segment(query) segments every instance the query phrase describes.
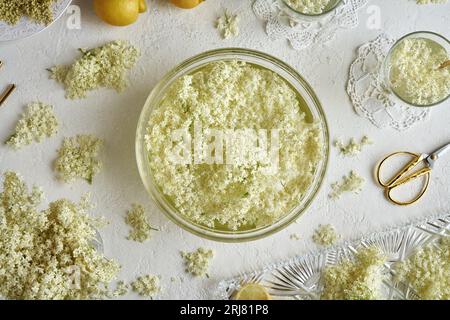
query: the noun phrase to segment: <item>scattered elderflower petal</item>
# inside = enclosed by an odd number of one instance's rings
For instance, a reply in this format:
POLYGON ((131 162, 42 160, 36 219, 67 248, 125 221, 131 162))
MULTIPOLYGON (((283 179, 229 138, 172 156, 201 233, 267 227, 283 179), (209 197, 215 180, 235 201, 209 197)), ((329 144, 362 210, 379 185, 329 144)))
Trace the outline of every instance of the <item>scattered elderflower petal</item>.
POLYGON ((83 56, 77 60, 70 66, 56 66, 50 69, 51 74, 51 78, 63 84, 66 90, 66 97, 71 99, 86 98, 87 92, 101 88, 107 88, 114 89, 118 92, 122 91, 128 86, 129 82, 127 72, 135 65, 140 54, 138 49, 133 46, 127 41, 112 41, 104 46, 89 50, 80 50, 83 56))
POLYGON ((22 0, 0 0, 0 21, 4 21, 8 24, 13 25, 17 24, 22 17, 25 16, 34 21, 38 23, 47 25, 53 21, 53 11, 52 6, 58 0, 30 0, 26 1, 22 0))
POLYGON ((214 255, 213 251, 211 249, 199 248, 196 251, 188 253, 186 252, 181 252, 181 255, 184 259, 185 264, 186 268, 186 272, 187 272, 195 276, 202 276, 206 275, 208 277, 207 273, 210 266, 211 261, 214 255))
POLYGON ((146 275, 138 278, 133 282, 131 284, 133 291, 144 297, 153 298, 161 291, 160 282, 159 277, 158 277, 154 275, 146 275))
POLYGON ((224 39, 228 39, 232 37, 235 37, 239 35, 239 25, 240 19, 237 14, 232 14, 226 10, 223 14, 223 15, 218 18, 216 22, 216 27, 219 31, 221 35, 224 39))
POLYGON ((335 244, 336 242, 340 237, 336 232, 335 228, 332 225, 328 224, 326 225, 319 225, 319 227, 315 230, 313 235, 312 238, 315 243, 323 246, 327 246, 335 244))
POLYGON ((118 297, 127 295, 129 293, 130 289, 130 285, 126 284, 125 281, 121 280, 117 282, 116 289, 112 292, 112 296, 114 297, 118 297))
POLYGON ((53 111, 53 107, 40 102, 34 102, 29 104, 26 111, 16 125, 15 132, 6 142, 6 144, 11 146, 16 149, 19 149, 26 145, 30 145, 33 141, 40 142, 46 137, 52 137, 58 132, 58 121, 53 111))
POLYGON ((295 233, 290 235, 290 240, 299 240, 301 239, 299 234, 295 233))
POLYGON ((133 240, 139 242, 143 242, 150 238, 150 231, 155 229, 151 227, 147 215, 143 206, 137 204, 133 204, 132 209, 128 211, 125 221, 132 229, 128 237, 129 240, 133 240))
POLYGON ((86 179, 91 184, 94 176, 99 173, 102 166, 100 161, 96 158, 103 143, 103 141, 91 135, 77 135, 76 137, 66 138, 64 139, 62 147, 58 151, 58 158, 55 163, 55 170, 65 182, 70 182, 78 178, 86 179))
POLYGON ((366 136, 364 136, 359 143, 353 138, 351 138, 348 144, 346 144, 342 141, 340 140, 336 140, 334 144, 339 150, 340 153, 345 156, 354 156, 358 154, 362 151, 362 147, 368 145, 373 144, 373 142, 366 136))
POLYGON ((361 191, 363 186, 365 182, 365 179, 358 175, 355 171, 351 171, 348 176, 344 176, 341 182, 336 182, 331 185, 332 191, 329 196, 330 198, 335 199, 340 198, 343 193, 348 192, 353 192, 357 194, 361 191))
POLYGON ((324 287, 321 295, 321 299, 326 300, 375 300, 381 298, 380 288, 383 280, 382 267, 386 259, 381 250, 375 247, 369 247, 359 250, 356 254, 354 260, 347 259, 340 262, 338 264, 326 267, 322 275, 323 283, 324 287))
POLYGON ((97 232, 94 228, 99 220, 88 216, 84 204, 77 204, 65 199, 58 200, 49 204, 48 209, 38 210, 43 193, 38 189, 33 187, 31 194, 21 178, 15 172, 6 172, 4 175, 3 190, 0 194, 0 266, 0 296, 10 299, 85 299, 104 298, 106 294, 105 288, 116 276, 120 267, 115 261, 107 259, 94 246, 97 232), (73 276, 77 276, 76 285, 73 276))
POLYGON ((394 267, 396 272, 395 280, 400 281, 407 282, 415 291, 421 299, 430 300, 450 300, 450 237, 446 237, 441 239, 439 243, 429 245, 419 250, 405 261, 399 263, 394 267))
POLYGON ((319 14, 325 11, 330 5, 331 4, 333 4, 337 1, 333 0, 285 0, 286 4, 295 10, 305 14, 319 14))

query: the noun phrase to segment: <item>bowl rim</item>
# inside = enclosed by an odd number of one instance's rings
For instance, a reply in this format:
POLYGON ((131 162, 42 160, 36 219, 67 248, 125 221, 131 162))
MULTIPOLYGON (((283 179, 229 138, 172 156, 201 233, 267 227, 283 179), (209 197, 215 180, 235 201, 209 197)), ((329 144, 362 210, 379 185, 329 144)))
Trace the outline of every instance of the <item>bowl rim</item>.
POLYGON ((292 13, 296 15, 300 18, 304 17, 305 18, 322 18, 333 12, 336 9, 343 3, 343 0, 336 0, 336 3, 332 6, 329 9, 317 14, 312 14, 304 13, 295 9, 284 0, 279 0, 280 5, 281 4, 282 8, 284 8, 288 10, 292 13))
MULTIPOLYGON (((390 82, 390 75, 389 64, 390 58, 393 52, 398 45, 402 43, 403 40, 419 35, 430 36, 430 35, 439 38, 445 42, 450 46, 450 40, 444 36, 436 32, 430 31, 416 31, 405 34, 396 41, 392 45, 385 57, 383 64, 383 73, 384 81, 388 88, 390 92, 392 92, 395 96, 397 98, 408 105, 417 108, 430 108, 438 105, 444 102, 450 98, 450 90, 446 97, 438 101, 431 104, 427 104, 423 105, 415 104, 407 100, 402 97, 391 87, 390 82)), ((428 39, 434 41, 433 39, 427 38, 428 39)))
POLYGON ((55 15, 53 20, 49 24, 45 25, 29 20, 30 19, 26 17, 22 17, 20 22, 16 25, 10 26, 5 22, 1 22, 3 27, 9 27, 9 31, 14 30, 19 30, 24 29, 28 26, 32 25, 36 27, 36 30, 31 30, 31 32, 25 32, 19 36, 15 38, 14 37, 8 38, 0 38, 0 44, 4 43, 5 44, 13 43, 17 41, 27 40, 28 39, 45 31, 57 22, 66 12, 71 5, 74 0, 65 0, 59 4, 55 2, 55 9, 60 9, 54 12, 55 15), (61 8, 58 7, 61 6, 61 8))
MULTIPOLYGON (((323 183, 327 171, 330 153, 330 136, 328 123, 321 102, 307 81, 292 67, 273 56, 257 50, 234 47, 210 50, 203 52, 185 60, 169 71, 152 89, 142 109, 138 122, 135 145, 136 158, 139 173, 145 188, 155 204, 170 220, 183 229, 200 237, 215 241, 233 243, 257 240, 273 234, 285 228, 299 218, 308 208, 316 197, 323 183), (144 146, 144 138, 141 133, 143 127, 148 121, 148 112, 152 112, 151 101, 161 94, 163 88, 171 82, 178 72, 182 71, 198 62, 208 58, 221 56, 226 54, 237 55, 232 57, 225 57, 213 61, 237 59, 244 57, 255 57, 272 64, 286 72, 297 81, 309 96, 312 101, 313 106, 308 102, 309 109, 314 108, 317 114, 313 117, 319 120, 322 135, 324 139, 323 148, 323 158, 320 162, 314 176, 314 180, 304 197, 299 201, 299 205, 292 209, 288 213, 273 224, 254 229, 236 232, 217 230, 200 225, 181 217, 176 216, 167 209, 167 201, 160 201, 152 191, 156 186, 146 175, 145 161, 142 161, 144 146)), ((292 85, 291 81, 279 74, 287 82, 292 85)), ((200 65, 200 67, 211 62, 207 61, 200 65)), ((298 92, 301 97, 306 98, 298 92)), ((160 197, 161 192, 157 191, 160 197)), ((278 74, 276 70, 272 71, 278 74)))

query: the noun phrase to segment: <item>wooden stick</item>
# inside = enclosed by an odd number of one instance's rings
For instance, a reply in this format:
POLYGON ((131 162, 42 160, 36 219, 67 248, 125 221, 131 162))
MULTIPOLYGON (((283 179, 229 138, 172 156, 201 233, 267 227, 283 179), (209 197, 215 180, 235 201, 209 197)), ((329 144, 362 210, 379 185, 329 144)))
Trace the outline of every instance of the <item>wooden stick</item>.
POLYGON ((448 60, 444 62, 440 65, 439 69, 443 69, 449 66, 450 66, 450 60, 448 60))
POLYGON ((1 93, 0 100, 0 106, 4 105, 3 104, 15 89, 16 87, 16 85, 14 84, 10 84, 2 94, 1 93))

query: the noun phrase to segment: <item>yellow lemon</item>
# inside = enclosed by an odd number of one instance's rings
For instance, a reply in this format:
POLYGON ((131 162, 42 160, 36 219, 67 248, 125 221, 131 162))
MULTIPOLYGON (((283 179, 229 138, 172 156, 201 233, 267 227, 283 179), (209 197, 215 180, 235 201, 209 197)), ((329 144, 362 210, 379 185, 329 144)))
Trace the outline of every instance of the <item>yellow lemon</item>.
POLYGON ((139 13, 145 12, 147 8, 146 0, 94 0, 94 10, 97 15, 104 21, 112 25, 117 26, 124 26, 129 25, 133 23, 138 19, 139 13))
POLYGON ((146 12, 147 8, 147 5, 146 0, 140 0, 139 3, 139 13, 143 13, 146 12))
POLYGON ((270 295, 265 287, 259 284, 255 283, 250 283, 245 285, 235 294, 234 298, 237 300, 272 300, 271 296, 270 295))
POLYGON ((204 1, 205 0, 170 0, 174 5, 180 8, 186 9, 190 9, 195 7, 199 5, 200 3, 204 1))

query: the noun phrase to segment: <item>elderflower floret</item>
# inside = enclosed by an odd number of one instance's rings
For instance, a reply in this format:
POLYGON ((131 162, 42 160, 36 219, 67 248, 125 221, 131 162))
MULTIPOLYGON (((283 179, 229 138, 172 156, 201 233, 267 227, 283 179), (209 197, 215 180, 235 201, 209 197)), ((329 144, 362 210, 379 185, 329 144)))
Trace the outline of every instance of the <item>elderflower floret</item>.
POLYGON ((51 73, 51 78, 63 84, 66 90, 66 97, 72 99, 85 98, 88 92, 96 89, 103 88, 115 89, 118 93, 128 87, 129 82, 127 73, 135 65, 140 54, 138 49, 133 46, 127 41, 113 41, 103 46, 89 50, 80 50, 82 53, 82 57, 78 59, 70 66, 56 66, 50 69, 51 73))
POLYGON ((225 11, 222 16, 219 17, 216 22, 216 27, 219 31, 221 35, 224 39, 228 39, 239 35, 239 26, 240 18, 235 14, 231 14, 230 12, 226 11, 225 11))
POLYGON ((47 25, 53 21, 53 4, 58 0, 0 0, 0 21, 4 21, 9 24, 13 25, 17 24, 22 17, 25 16, 38 23, 47 25))
POLYGON ((58 121, 53 111, 53 107, 40 102, 33 102, 28 105, 26 111, 16 125, 15 132, 6 142, 6 144, 11 146, 16 149, 20 149, 24 146, 29 145, 34 141, 41 142, 46 137, 52 137, 58 132, 58 121))
POLYGON ((193 252, 181 252, 181 256, 184 258, 184 262, 186 267, 186 272, 187 272, 195 276, 202 276, 206 275, 208 277, 207 273, 211 263, 212 258, 214 257, 214 253, 211 249, 199 248, 193 252))
POLYGON ((438 243, 429 245, 419 250, 405 261, 398 263, 395 267, 396 275, 395 280, 407 282, 415 291, 421 299, 432 300, 450 300, 450 236, 442 239, 438 243))
POLYGON ((0 222, 0 296, 11 299, 80 299, 103 298, 107 286, 116 276, 120 268, 117 263, 106 258, 94 248, 93 244, 97 233, 94 227, 99 227, 100 221, 87 215, 85 204, 77 204, 65 199, 58 200, 49 204, 48 209, 42 210, 38 209, 42 192, 36 188, 30 193, 22 179, 15 172, 5 172, 4 177, 3 190, 0 194, 0 222))
POLYGON ((294 233, 290 235, 290 240, 300 240, 301 238, 299 234, 298 233, 294 233))
POLYGON ((159 277, 152 275, 144 275, 146 276, 139 277, 136 281, 132 282, 131 286, 133 290, 134 291, 140 295, 145 297, 154 298, 161 290, 160 284, 159 277))
POLYGON ((117 282, 115 290, 112 293, 112 297, 119 297, 124 296, 128 294, 130 290, 130 285, 126 283, 122 280, 121 280, 117 282))
POLYGON ((382 268, 386 259, 381 250, 375 247, 370 247, 359 250, 353 260, 347 259, 342 261, 335 265, 326 267, 322 274, 323 290, 321 295, 321 299, 326 300, 375 300, 381 298, 380 289, 383 279, 382 268))
POLYGON ((335 4, 337 2, 334 0, 284 0, 286 3, 288 5, 293 9, 302 13, 307 14, 319 14, 324 12, 331 4, 335 4))
POLYGON ((450 92, 450 68, 439 68, 442 64, 450 58, 448 52, 439 44, 433 40, 422 38, 415 38, 411 39, 404 39, 394 48, 390 60, 390 73, 389 77, 393 90, 403 99, 411 103, 419 105, 428 105, 439 102, 448 96, 450 92))
POLYGON ((66 182, 70 182, 78 178, 86 179, 89 183, 92 183, 94 177, 100 170, 102 166, 100 161, 97 158, 100 149, 103 143, 103 141, 91 135, 78 135, 74 137, 64 139, 62 147, 58 151, 58 157, 55 163, 55 169, 59 176, 66 182))
POLYGON ((339 150, 340 153, 345 156, 354 156, 358 154, 362 151, 363 146, 369 145, 374 143, 366 136, 364 136, 359 143, 353 138, 352 137, 348 144, 343 144, 345 143, 340 140, 336 140, 334 144, 339 150))
POLYGON ((339 199, 343 193, 348 192, 358 193, 362 190, 365 180, 354 171, 351 171, 348 176, 343 177, 341 182, 336 182, 331 185, 332 191, 329 196, 333 199, 339 199))
POLYGON ((150 117, 145 138, 149 157, 149 164, 155 183, 181 214, 193 222, 212 228, 225 228, 229 230, 249 229, 273 224, 295 207, 310 188, 324 154, 323 135, 319 123, 308 120, 306 114, 307 106, 297 92, 282 77, 270 70, 237 60, 210 63, 191 74, 180 77, 170 86, 150 117), (207 131, 212 128, 225 134, 230 131, 239 132, 238 143, 228 145, 223 138, 223 161, 210 164, 203 162, 186 164, 173 161, 171 157, 174 143, 173 134, 180 131, 187 132, 192 138, 205 143, 209 140, 207 131), (245 153, 246 161, 241 163, 229 162, 228 154, 237 145, 253 144, 254 138, 250 134, 256 130, 267 131, 266 152, 269 148, 271 131, 278 130, 279 142, 278 147, 279 163, 261 160, 256 152, 245 153), (196 127, 205 128, 197 132, 196 127))
POLYGON ((133 204, 132 209, 128 211, 125 221, 132 229, 129 234, 128 239, 140 242, 143 242, 150 238, 150 231, 155 229, 151 227, 150 223, 144 208, 141 205, 133 204))
POLYGON ((335 229, 332 225, 328 224, 326 225, 319 225, 319 227, 315 230, 312 238, 315 243, 323 246, 327 246, 335 244, 338 239, 340 238, 335 229))

